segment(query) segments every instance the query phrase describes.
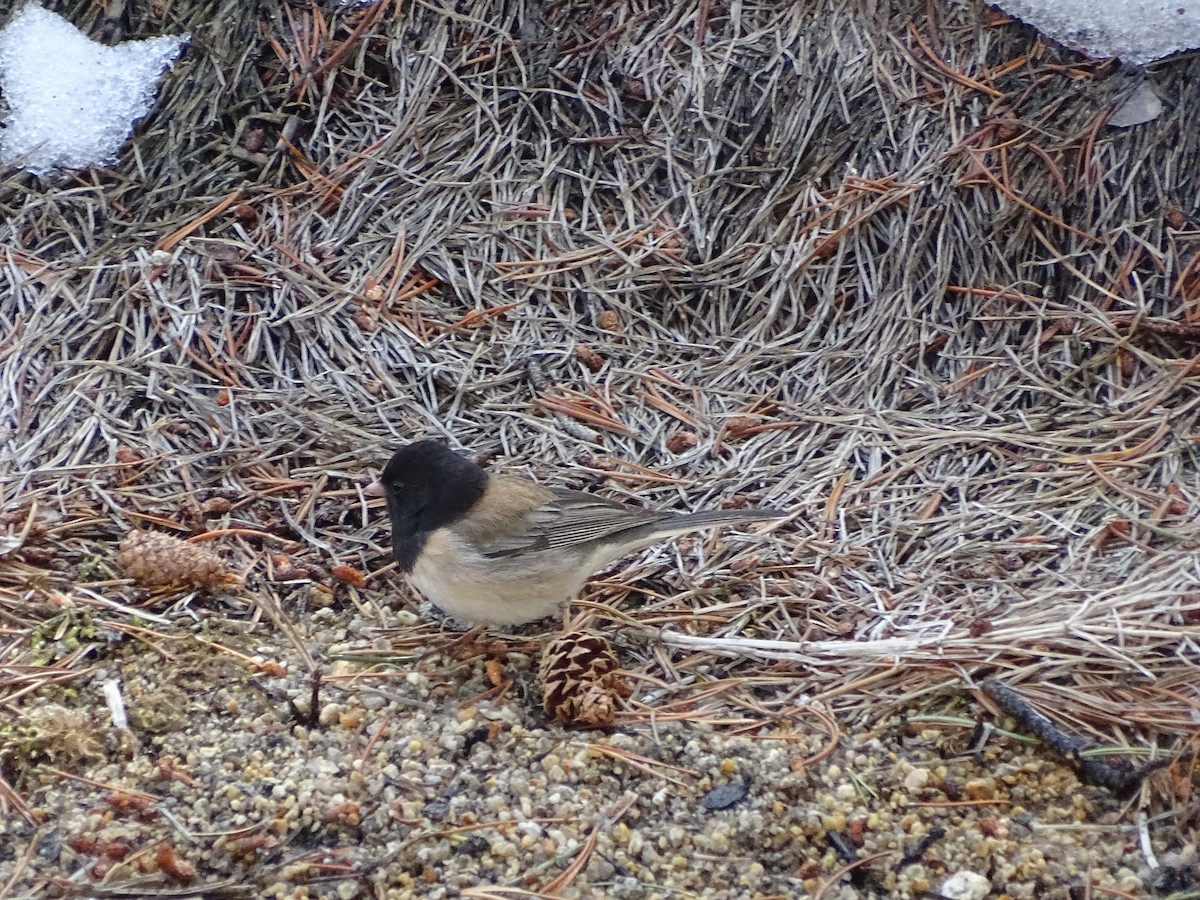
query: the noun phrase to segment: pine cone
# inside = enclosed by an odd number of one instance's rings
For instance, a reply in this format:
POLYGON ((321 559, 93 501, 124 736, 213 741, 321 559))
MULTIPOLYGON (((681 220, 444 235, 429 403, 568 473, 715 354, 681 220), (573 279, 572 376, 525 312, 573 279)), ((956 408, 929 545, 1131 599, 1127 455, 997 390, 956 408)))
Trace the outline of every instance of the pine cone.
POLYGON ((238 580, 216 552, 204 546, 189 543, 165 533, 133 531, 123 539, 118 548, 117 561, 128 576, 145 586, 156 587, 188 587, 202 589, 219 588, 238 580))
POLYGON ((544 649, 539 667, 543 690, 543 709, 552 720, 561 724, 579 724, 592 727, 602 727, 611 724, 616 710, 616 699, 630 696, 631 690, 618 673, 619 663, 611 644, 602 636, 590 632, 574 631, 559 636, 544 649))

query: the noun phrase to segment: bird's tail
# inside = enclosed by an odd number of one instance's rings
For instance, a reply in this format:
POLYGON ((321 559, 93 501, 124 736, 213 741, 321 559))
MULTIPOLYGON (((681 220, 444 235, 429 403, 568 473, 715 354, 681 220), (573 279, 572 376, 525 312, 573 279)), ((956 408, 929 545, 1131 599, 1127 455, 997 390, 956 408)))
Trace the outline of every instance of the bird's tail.
POLYGON ((665 538, 699 530, 733 524, 773 520, 785 518, 788 514, 779 510, 764 508, 747 509, 710 510, 669 517, 635 527, 621 534, 622 540, 634 544, 648 544, 665 538))

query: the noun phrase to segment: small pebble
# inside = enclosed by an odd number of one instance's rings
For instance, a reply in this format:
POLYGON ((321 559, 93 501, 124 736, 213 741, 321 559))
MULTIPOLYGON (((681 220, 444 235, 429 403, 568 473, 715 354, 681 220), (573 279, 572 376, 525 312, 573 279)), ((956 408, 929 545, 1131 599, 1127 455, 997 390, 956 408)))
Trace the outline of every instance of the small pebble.
POLYGON ((940 889, 941 895, 949 900, 985 900, 991 892, 992 887, 990 882, 986 877, 970 871, 959 871, 944 881, 940 889))
POLYGON ((704 807, 709 810, 724 810, 744 799, 748 795, 750 782, 746 781, 739 783, 721 786, 710 791, 705 795, 702 802, 704 807))

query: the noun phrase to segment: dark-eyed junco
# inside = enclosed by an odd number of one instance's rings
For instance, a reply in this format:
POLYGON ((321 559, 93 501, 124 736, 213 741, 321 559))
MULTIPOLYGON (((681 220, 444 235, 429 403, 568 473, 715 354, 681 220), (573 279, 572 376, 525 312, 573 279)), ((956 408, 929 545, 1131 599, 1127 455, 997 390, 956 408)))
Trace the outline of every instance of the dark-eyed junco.
POLYGON ((524 478, 491 474, 437 441, 423 440, 398 449, 369 493, 385 496, 392 526, 393 557, 415 587, 444 612, 469 622, 502 625, 522 624, 550 615, 576 594, 593 573, 631 551, 671 536, 726 524, 782 518, 784 514, 770 509, 716 510, 685 514, 638 509, 589 494, 540 486, 524 478))

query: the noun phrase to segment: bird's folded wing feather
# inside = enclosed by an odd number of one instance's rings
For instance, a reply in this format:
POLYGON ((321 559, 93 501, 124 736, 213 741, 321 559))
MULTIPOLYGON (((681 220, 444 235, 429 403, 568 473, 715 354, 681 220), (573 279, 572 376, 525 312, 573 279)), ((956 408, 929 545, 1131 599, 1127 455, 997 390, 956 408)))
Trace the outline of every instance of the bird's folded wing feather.
POLYGON ((492 534, 475 536, 475 543, 483 555, 494 558, 534 551, 574 546, 602 540, 631 528, 670 518, 671 514, 642 510, 588 494, 564 490, 548 491, 545 502, 526 509, 510 518, 505 528, 493 530, 492 534))

